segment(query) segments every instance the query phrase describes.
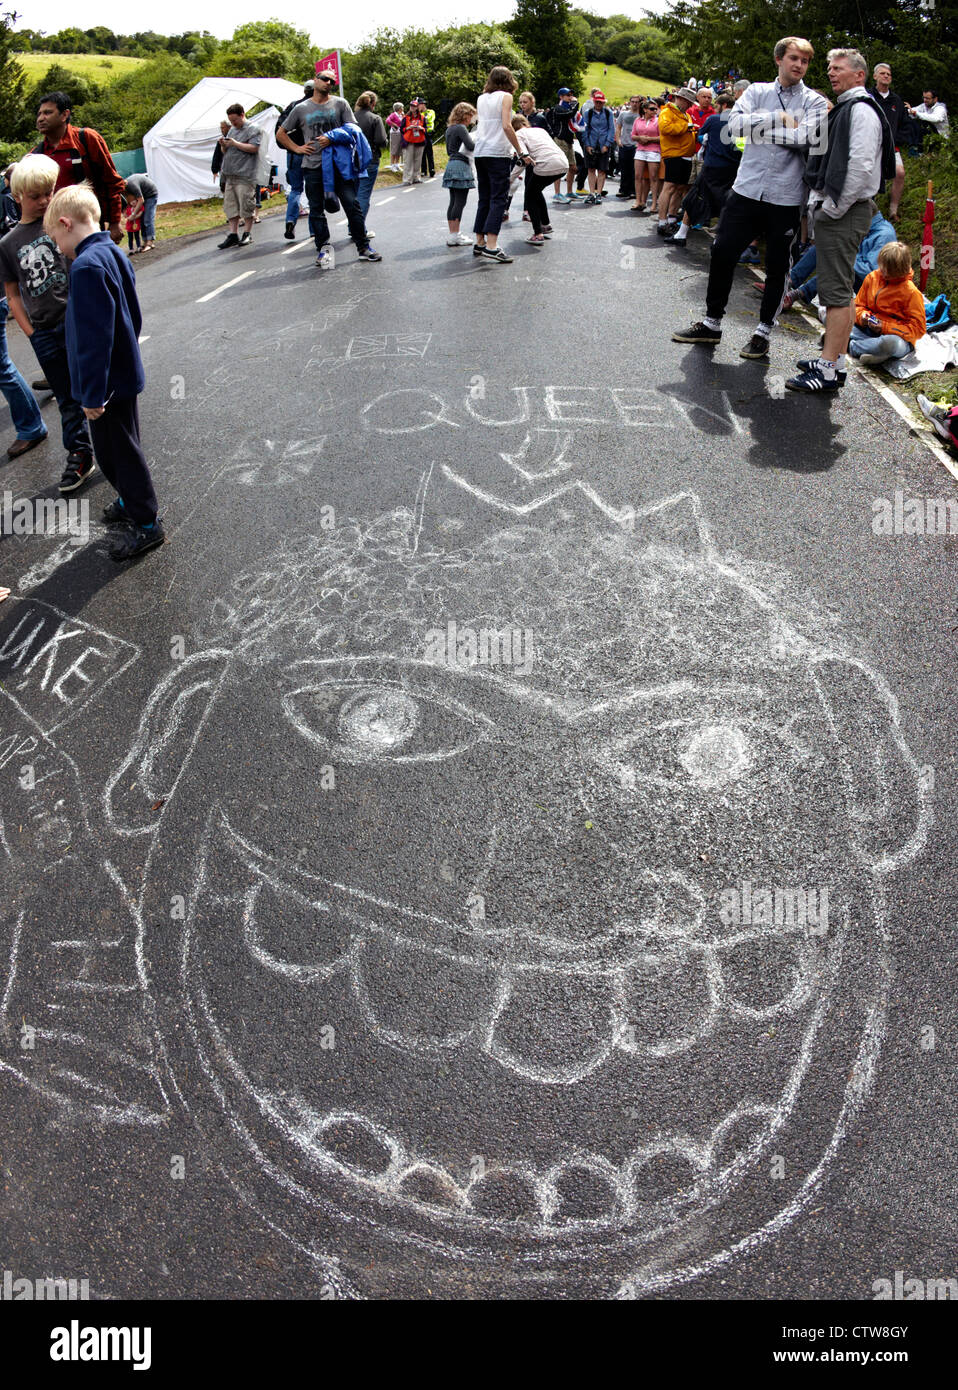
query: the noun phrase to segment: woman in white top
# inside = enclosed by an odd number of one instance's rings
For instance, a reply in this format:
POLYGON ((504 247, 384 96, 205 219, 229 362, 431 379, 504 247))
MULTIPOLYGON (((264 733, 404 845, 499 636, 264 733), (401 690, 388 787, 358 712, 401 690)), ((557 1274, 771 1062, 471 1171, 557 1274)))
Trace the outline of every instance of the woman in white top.
POLYGON ((513 96, 518 84, 507 67, 497 66, 491 70, 483 92, 477 99, 478 124, 474 138, 474 156, 478 195, 478 205, 474 228, 476 239, 472 255, 503 263, 511 263, 512 258, 498 248, 497 243, 507 200, 513 153, 524 163, 531 166, 532 158, 523 152, 511 124, 513 96))
POLYGON ((543 190, 568 168, 567 158, 545 129, 531 127, 525 115, 514 115, 512 125, 524 152, 532 156, 532 167, 527 167, 524 175, 525 189, 524 205, 533 227, 533 235, 527 239, 530 245, 542 246, 552 232, 543 190))

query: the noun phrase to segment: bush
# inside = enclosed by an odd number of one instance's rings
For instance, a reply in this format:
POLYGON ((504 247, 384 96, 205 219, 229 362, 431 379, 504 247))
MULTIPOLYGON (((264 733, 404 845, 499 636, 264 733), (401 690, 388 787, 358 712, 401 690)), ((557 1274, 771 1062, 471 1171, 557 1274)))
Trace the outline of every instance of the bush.
MULTIPOLYGON (((943 291, 951 301, 953 318, 958 320, 958 144, 955 136, 948 140, 926 135, 924 155, 916 159, 904 155, 906 175, 905 187, 899 210, 898 235, 912 248, 916 284, 919 278, 920 252, 928 181, 932 180, 935 203, 934 242, 934 264, 929 276, 926 294, 930 300, 943 291)), ((888 195, 878 200, 884 213, 888 211, 888 195)))

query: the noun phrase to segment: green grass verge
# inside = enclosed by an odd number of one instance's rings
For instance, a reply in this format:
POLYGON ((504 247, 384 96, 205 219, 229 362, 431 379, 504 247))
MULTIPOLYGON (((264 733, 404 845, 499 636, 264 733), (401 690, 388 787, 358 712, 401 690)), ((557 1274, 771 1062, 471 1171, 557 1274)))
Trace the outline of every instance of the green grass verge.
POLYGON ((101 84, 107 84, 139 67, 147 60, 135 57, 118 55, 22 53, 14 55, 26 75, 28 82, 37 82, 54 63, 101 84))
MULTIPOLYGON (((642 77, 620 67, 598 63, 592 63, 587 66, 579 101, 588 99, 591 87, 600 87, 610 104, 620 104, 634 94, 645 95, 659 95, 667 85, 662 80, 642 77)), ((554 97, 537 93, 537 102, 541 105, 553 105, 554 97)))

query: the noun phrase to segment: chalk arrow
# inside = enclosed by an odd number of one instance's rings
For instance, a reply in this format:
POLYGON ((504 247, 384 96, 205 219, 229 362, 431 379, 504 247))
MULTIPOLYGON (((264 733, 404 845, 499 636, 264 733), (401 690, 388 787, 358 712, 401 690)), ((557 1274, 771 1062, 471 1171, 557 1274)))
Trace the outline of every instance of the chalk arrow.
POLYGON ((551 436, 552 444, 552 456, 546 468, 538 471, 532 471, 522 466, 532 446, 532 436, 528 433, 518 451, 513 454, 500 452, 500 457, 528 483, 556 476, 575 466, 575 461, 565 459, 563 452, 572 445, 573 432, 537 427, 536 432, 543 449, 551 436))

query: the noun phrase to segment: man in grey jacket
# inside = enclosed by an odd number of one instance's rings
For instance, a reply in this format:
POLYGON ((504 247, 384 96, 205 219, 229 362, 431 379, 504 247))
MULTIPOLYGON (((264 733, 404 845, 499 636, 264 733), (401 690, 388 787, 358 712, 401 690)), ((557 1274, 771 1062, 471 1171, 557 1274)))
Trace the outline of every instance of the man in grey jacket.
POLYGON ((818 145, 825 128, 827 106, 824 98, 806 86, 803 79, 814 51, 807 39, 791 36, 781 39, 773 50, 779 76, 771 83, 751 83, 736 102, 723 135, 731 141, 744 138, 745 145, 735 182, 723 208, 712 249, 704 318, 685 331, 672 334, 673 341, 716 346, 721 340, 723 318, 740 256, 756 237, 764 237, 766 246, 766 277, 758 327, 739 355, 755 360, 768 360, 770 334, 781 305, 795 241, 800 228, 805 154, 818 145))
POLYGON ((832 49, 828 55, 828 75, 837 99, 828 119, 828 137, 822 152, 810 158, 805 174, 810 191, 808 210, 813 221, 817 254, 818 298, 826 310, 825 336, 820 358, 799 361, 800 374, 785 381, 788 389, 808 393, 837 391, 845 382, 845 356, 854 319, 854 262, 877 209, 873 200, 885 178, 895 176, 894 142, 887 120, 873 97, 865 91, 867 65, 862 53, 853 49, 832 49))

